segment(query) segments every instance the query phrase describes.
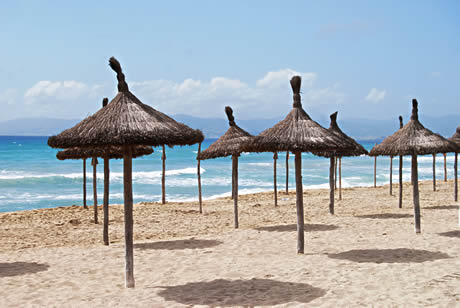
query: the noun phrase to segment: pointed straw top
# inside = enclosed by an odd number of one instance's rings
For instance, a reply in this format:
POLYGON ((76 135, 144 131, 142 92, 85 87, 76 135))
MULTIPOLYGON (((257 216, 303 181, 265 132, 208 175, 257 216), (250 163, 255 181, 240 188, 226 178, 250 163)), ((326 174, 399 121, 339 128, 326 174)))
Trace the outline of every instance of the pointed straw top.
POLYGON ((108 103, 108 98, 106 97, 107 98, 103 98, 103 101, 102 106, 105 107, 108 103))
POLYGON ((355 140, 344 133, 339 127, 337 123, 337 116, 338 112, 334 112, 334 113, 330 115, 331 122, 328 131, 334 134, 342 140, 349 143, 351 147, 351 150, 342 150, 326 152, 319 153, 315 153, 316 155, 328 157, 336 156, 340 157, 353 156, 358 156, 368 154, 368 151, 360 144, 355 140))
POLYGON ((456 152, 460 152, 460 126, 458 127, 457 127, 456 131, 448 140, 456 144, 457 145, 457 149, 456 152))
POLYGON ((193 129, 179 122, 147 105, 143 104, 135 95, 130 92, 119 62, 113 56, 109 61, 110 67, 117 73, 118 87, 119 92, 108 105, 82 121, 73 127, 64 131, 59 134, 48 139, 48 145, 55 148, 83 147, 113 145, 119 146, 126 145, 144 145, 157 146, 166 145, 170 146, 179 145, 190 145, 204 141, 204 137, 201 131, 193 129))
POLYGON ((294 76, 291 80, 291 84, 293 92, 293 108, 286 118, 271 128, 265 130, 243 147, 245 151, 252 152, 274 152, 289 151, 294 152, 298 151, 305 152, 320 152, 351 149, 350 145, 333 134, 311 119, 309 115, 302 108, 300 92, 301 80, 301 76, 294 76))
MULTIPOLYGON (((103 147, 91 147, 87 148, 75 147, 70 148, 57 152, 56 156, 59 160, 76 159, 84 159, 96 157, 114 159, 123 159, 123 148, 120 146, 105 146, 103 147)), ((134 158, 146 155, 152 154, 154 149, 150 146, 146 146, 133 146, 132 157, 134 158)))
POLYGON ((227 115, 229 121, 229 125, 231 126, 235 126, 236 125, 234 121, 233 111, 231 107, 230 106, 226 106, 225 109, 225 111, 227 115))
POLYGON ((400 128, 403 128, 404 124, 403 123, 403 118, 400 114, 399 118, 400 128))
POLYGON ((231 107, 227 106, 226 105, 225 109, 229 122, 229 128, 224 135, 223 135, 216 141, 212 144, 196 158, 200 160, 210 159, 232 155, 232 156, 236 155, 239 156, 242 151, 241 148, 242 144, 247 142, 254 137, 234 123, 233 111, 231 107))
POLYGON ((385 155, 389 156, 406 155, 422 155, 440 153, 454 152, 456 147, 457 146, 440 135, 432 132, 421 124, 418 119, 418 104, 416 99, 412 99, 412 113, 410 121, 392 135, 384 139, 380 144, 373 147, 369 154, 369 155, 374 156, 385 155))

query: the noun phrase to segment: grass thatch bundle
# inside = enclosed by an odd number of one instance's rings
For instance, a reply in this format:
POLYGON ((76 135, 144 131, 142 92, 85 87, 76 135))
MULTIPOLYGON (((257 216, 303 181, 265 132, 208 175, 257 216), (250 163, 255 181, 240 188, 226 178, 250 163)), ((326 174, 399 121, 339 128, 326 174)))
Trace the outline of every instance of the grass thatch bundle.
POLYGON ((233 115, 233 111, 231 107, 227 106, 226 105, 225 109, 229 122, 229 129, 222 136, 199 155, 198 159, 202 160, 230 156, 239 155, 242 151, 241 149, 242 145, 249 141, 253 136, 246 131, 241 128, 235 123, 233 115))
POLYGON ((179 145, 190 145, 204 141, 204 137, 201 131, 193 129, 179 122, 147 105, 144 104, 133 94, 129 90, 119 63, 113 56, 108 63, 117 74, 119 92, 116 96, 108 105, 101 109, 93 115, 88 117, 73 127, 64 131, 56 136, 53 136, 48 139, 48 145, 55 148, 66 148, 78 146, 131 145, 144 145, 157 146, 166 145, 170 146, 179 145))
POLYGON ((413 106, 412 113, 410 121, 392 135, 386 138, 379 144, 373 147, 369 154, 369 155, 374 156, 386 155, 390 156, 405 155, 413 155, 411 154, 422 155, 440 153, 454 152, 456 148, 455 144, 447 140, 439 134, 437 134, 426 128, 419 122, 418 115, 418 102, 414 98, 412 102, 413 106))
POLYGON ((302 107, 300 94, 301 76, 294 76, 291 80, 291 86, 294 92, 293 99, 294 99, 293 108, 286 118, 271 128, 265 130, 244 146, 244 151, 255 152, 280 152, 284 151, 299 152, 320 152, 342 150, 352 150, 351 146, 345 141, 331 133, 316 122, 312 120, 302 107))
POLYGON ((339 150, 327 152, 314 153, 317 155, 327 157, 338 157, 355 156, 359 156, 364 154, 368 154, 368 151, 360 144, 355 140, 344 133, 340 128, 337 123, 337 116, 338 112, 335 112, 329 116, 331 120, 328 131, 334 134, 340 138, 344 141, 350 144, 351 148, 350 150, 339 150))
POLYGON ((457 127, 456 131, 448 140, 456 144, 457 145, 457 149, 456 152, 460 152, 460 126, 458 127, 457 127))

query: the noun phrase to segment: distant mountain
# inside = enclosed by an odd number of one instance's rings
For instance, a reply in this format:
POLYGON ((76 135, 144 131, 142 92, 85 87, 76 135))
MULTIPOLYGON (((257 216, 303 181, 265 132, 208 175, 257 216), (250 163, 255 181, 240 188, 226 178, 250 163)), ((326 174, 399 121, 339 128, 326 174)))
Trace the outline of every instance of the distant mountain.
POLYGON ((34 136, 46 136, 53 135, 59 133, 63 130, 69 128, 73 126, 81 120, 79 119, 70 119, 42 118, 24 118, 20 119, 17 119, 0 122, 0 135, 11 135, 34 136))
MULTIPOLYGON (((30 118, 28 119, 17 119, 0 122, 0 135, 18 135, 41 136, 53 135, 73 126, 81 120, 77 119, 30 118)), ((348 118, 338 119, 338 123, 342 130, 350 136, 362 141, 381 140, 385 137, 395 132, 399 127, 399 122, 397 117, 393 120, 384 119, 380 120, 356 119, 348 118)), ((207 138, 219 138, 228 128, 228 120, 223 118, 201 118, 179 114, 172 117, 176 120, 194 128, 201 129, 207 138)), ((451 115, 440 117, 436 117, 420 115, 420 121, 429 129, 446 137, 450 137, 455 131, 456 127, 460 125, 460 115, 451 115)), ((238 125, 249 132, 255 135, 279 122, 283 117, 269 119, 236 120, 238 125)), ((326 128, 329 126, 328 117, 321 117, 317 121, 326 128)), ((405 124, 409 118, 404 118, 405 124)))

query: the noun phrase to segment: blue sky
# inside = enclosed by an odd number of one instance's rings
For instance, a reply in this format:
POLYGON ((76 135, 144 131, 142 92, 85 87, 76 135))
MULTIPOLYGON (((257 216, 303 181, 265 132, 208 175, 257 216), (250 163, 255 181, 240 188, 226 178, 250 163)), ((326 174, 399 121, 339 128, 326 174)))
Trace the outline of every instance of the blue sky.
POLYGON ((204 117, 224 117, 223 106, 231 105, 240 119, 283 117, 290 109, 293 102, 288 78, 297 72, 303 76, 303 105, 313 118, 326 116, 337 110, 343 118, 391 118, 410 113, 410 98, 418 98, 421 113, 437 116, 460 113, 460 95, 458 90, 460 65, 460 3, 456 1, 266 1, 109 1, 15 1, 0 3, 0 105, 2 109, 0 120, 28 117, 80 118, 98 110, 103 96, 113 97, 116 90, 115 75, 108 66, 108 58, 115 55, 120 61, 131 89, 143 102, 169 114, 186 114, 204 117))

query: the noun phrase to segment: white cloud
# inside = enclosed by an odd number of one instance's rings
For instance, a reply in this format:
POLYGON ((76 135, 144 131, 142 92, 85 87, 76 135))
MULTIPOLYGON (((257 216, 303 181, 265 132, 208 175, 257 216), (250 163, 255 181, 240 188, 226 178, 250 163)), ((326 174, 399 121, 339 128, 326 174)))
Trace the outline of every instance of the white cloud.
MULTIPOLYGON (((209 80, 196 80, 191 78, 178 82, 168 80, 128 81, 130 89, 141 101, 169 115, 184 114, 201 117, 225 117, 224 106, 232 106, 237 117, 243 119, 280 117, 288 113, 292 105, 292 91, 289 81, 292 76, 297 75, 302 76, 302 85, 301 92, 303 105, 307 112, 312 109, 323 109, 331 105, 335 106, 343 101, 345 96, 338 84, 324 87, 316 86, 317 74, 312 72, 298 72, 291 69, 284 69, 276 71, 268 72, 253 83, 247 83, 240 80, 223 77, 215 77, 209 80)), ((76 81, 39 81, 23 93, 12 92, 7 95, 0 92, 0 102, 11 102, 15 100, 6 97, 17 97, 15 108, 9 108, 7 113, 2 115, 4 118, 33 117, 44 116, 62 118, 81 118, 98 110, 101 105, 101 101, 104 96, 113 96, 117 90, 103 85, 92 85, 76 81)))
POLYGON ((6 91, 0 92, 0 105, 3 104, 11 105, 15 103, 17 98, 18 93, 17 89, 13 89, 12 88, 8 89, 4 90, 6 91))
POLYGON ((380 91, 375 88, 372 88, 369 93, 366 97, 365 99, 368 101, 370 101, 376 103, 384 99, 386 92, 385 90, 380 91))
POLYGON ((144 102, 168 114, 185 114, 204 117, 224 117, 224 106, 228 105, 232 106, 239 118, 277 117, 287 113, 292 103, 292 92, 289 81, 292 76, 297 75, 302 76, 302 95, 306 110, 310 106, 316 106, 324 104, 335 104, 343 102, 344 94, 340 90, 338 85, 322 88, 314 87, 317 77, 317 73, 305 72, 297 72, 291 69, 283 69, 278 71, 268 72, 253 85, 248 84, 236 79, 231 79, 223 77, 216 77, 206 81, 187 79, 179 83, 163 80, 156 80, 130 83, 130 89, 144 102))
POLYGON ((54 82, 50 81, 39 81, 33 86, 25 92, 24 97, 26 104, 32 104, 38 102, 53 100, 62 101, 75 101, 85 96, 91 96, 94 92, 98 92, 101 86, 97 85, 91 87, 83 83, 75 81, 58 81, 54 82))

